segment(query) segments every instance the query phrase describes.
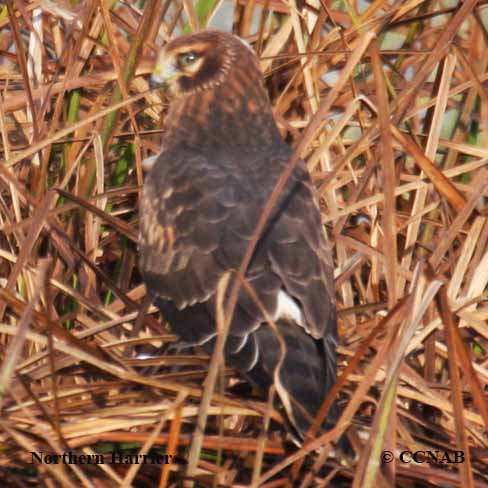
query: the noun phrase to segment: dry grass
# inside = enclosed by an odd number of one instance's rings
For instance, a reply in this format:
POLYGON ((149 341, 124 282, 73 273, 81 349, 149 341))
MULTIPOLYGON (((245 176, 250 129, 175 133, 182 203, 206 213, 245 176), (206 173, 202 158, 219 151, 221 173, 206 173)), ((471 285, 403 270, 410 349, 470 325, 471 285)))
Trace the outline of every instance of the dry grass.
POLYGON ((181 486, 186 475, 198 479, 196 486, 310 487, 315 486, 488 487, 488 83, 488 4, 482 1, 446 2, 332 2, 328 0, 256 0, 88 1, 8 0, 0 6, 0 334, 2 362, 0 372, 0 485, 5 486, 181 486), (148 302, 137 268, 137 205, 144 159, 158 152, 166 109, 158 93, 149 90, 147 77, 158 46, 173 33, 196 29, 217 21, 250 41, 261 57, 276 115, 284 136, 307 161, 322 200, 324 222, 335 253, 341 339, 340 378, 327 403, 337 394, 345 408, 334 430, 316 435, 299 450, 289 448, 277 413, 264 401, 227 390, 236 373, 217 374, 217 390, 198 413, 209 358, 174 351, 173 339, 162 318, 148 302), (179 458, 170 464, 31 464, 31 452, 91 454, 118 450, 124 454, 165 453, 179 458), (401 451, 464 451, 464 463, 401 463, 401 451), (346 430, 356 456, 351 457, 331 448, 346 430), (197 416, 208 419, 204 435, 192 435, 197 416), (381 463, 384 450, 394 451, 395 463, 381 463), (185 466, 192 442, 195 465, 185 466))

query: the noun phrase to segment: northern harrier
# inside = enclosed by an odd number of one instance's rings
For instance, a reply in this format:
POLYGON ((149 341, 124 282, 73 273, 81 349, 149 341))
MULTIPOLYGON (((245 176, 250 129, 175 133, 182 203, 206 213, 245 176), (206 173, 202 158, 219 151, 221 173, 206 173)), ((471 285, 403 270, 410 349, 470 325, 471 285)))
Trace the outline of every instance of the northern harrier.
MULTIPOLYGON (((220 278, 228 269, 238 269, 265 203, 292 154, 291 149, 282 139, 276 125, 257 59, 250 46, 233 35, 216 31, 205 31, 171 40, 160 52, 153 80, 166 89, 171 101, 166 120, 163 147, 145 180, 140 207, 140 266, 149 292, 176 334, 187 343, 201 346, 211 352, 216 337, 215 314, 216 289, 220 278)), ((299 161, 281 196, 256 247, 246 278, 269 314, 274 320, 286 346, 286 355, 279 372, 277 388, 279 399, 293 427, 300 436, 306 431, 336 377, 336 319, 332 261, 326 242, 319 209, 310 178, 304 163, 299 161)), ((265 392, 271 386, 280 355, 279 341, 260 309, 246 291, 241 287, 226 346, 225 360, 265 392)))

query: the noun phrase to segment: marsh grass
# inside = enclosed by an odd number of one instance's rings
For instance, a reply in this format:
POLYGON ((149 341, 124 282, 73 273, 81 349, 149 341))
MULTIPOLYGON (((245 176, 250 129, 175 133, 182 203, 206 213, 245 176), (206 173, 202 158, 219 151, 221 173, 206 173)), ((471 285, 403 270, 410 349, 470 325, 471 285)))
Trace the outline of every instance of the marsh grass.
MULTIPOLYGON (((0 8, 0 355, 1 486, 182 486, 185 479, 199 486, 309 487, 319 486, 488 487, 488 197, 488 7, 485 2, 353 2, 256 0, 252 1, 21 1, 7 0, 0 8), (159 152, 167 102, 148 86, 148 75, 158 48, 167 38, 209 25, 233 31, 249 41, 260 57, 278 123, 284 137, 307 162, 321 200, 324 225, 334 252, 340 335, 339 380, 323 406, 322 415, 336 397, 342 412, 334 430, 316 433, 299 449, 292 448, 273 404, 246 390, 235 372, 197 351, 179 350, 164 319, 149 302, 137 268, 137 210, 143 160, 159 152), (32 452, 167 454, 177 460, 169 464, 31 464, 32 452), (397 459, 401 451, 463 452, 463 463, 382 463, 382 453, 388 449, 397 459), (354 456, 333 448, 346 431, 354 456), (204 430, 193 432, 197 419, 204 430)), ((220 304, 220 326, 225 328, 225 306, 220 304)))

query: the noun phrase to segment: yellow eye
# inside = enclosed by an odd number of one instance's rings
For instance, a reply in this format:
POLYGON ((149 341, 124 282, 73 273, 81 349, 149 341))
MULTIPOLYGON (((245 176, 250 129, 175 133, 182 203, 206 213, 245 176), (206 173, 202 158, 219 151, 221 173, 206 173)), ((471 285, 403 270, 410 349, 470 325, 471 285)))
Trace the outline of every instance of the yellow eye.
POLYGON ((189 52, 185 52, 178 55, 178 63, 182 68, 186 67, 190 65, 198 59, 199 55, 199 54, 193 51, 187 51, 189 52))

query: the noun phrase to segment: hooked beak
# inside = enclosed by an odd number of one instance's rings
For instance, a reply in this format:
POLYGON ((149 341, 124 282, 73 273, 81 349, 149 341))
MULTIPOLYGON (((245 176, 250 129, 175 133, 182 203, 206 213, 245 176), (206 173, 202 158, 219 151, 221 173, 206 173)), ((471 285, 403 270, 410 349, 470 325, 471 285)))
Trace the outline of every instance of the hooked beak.
POLYGON ((150 86, 153 88, 161 88, 165 90, 169 88, 171 81, 175 78, 177 74, 177 70, 175 68, 173 59, 165 59, 164 55, 160 55, 157 62, 153 73, 150 79, 150 86))

